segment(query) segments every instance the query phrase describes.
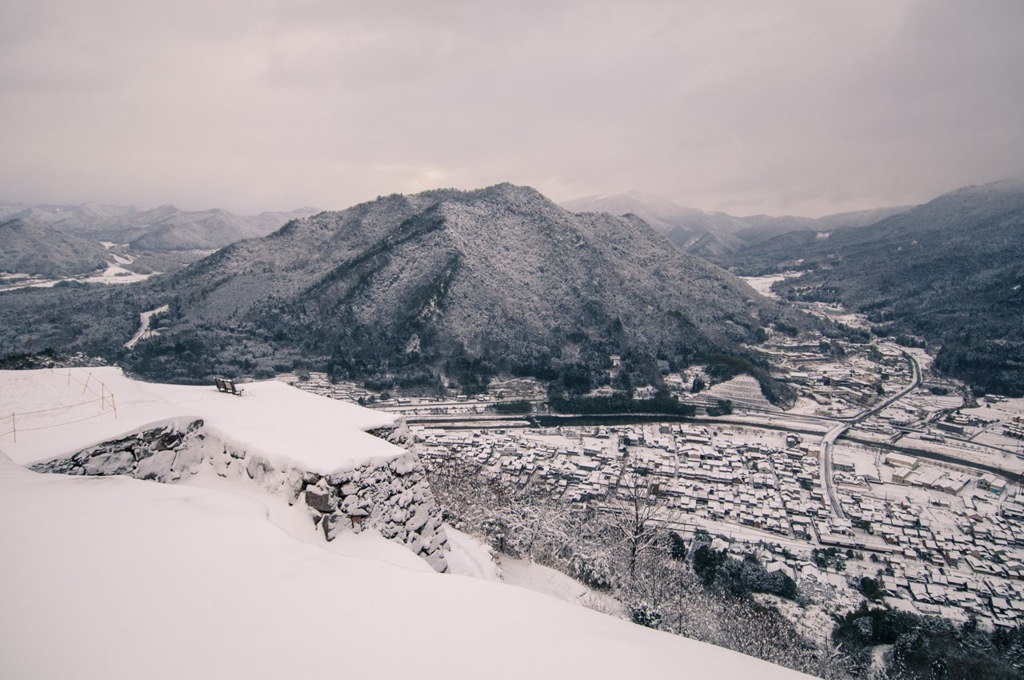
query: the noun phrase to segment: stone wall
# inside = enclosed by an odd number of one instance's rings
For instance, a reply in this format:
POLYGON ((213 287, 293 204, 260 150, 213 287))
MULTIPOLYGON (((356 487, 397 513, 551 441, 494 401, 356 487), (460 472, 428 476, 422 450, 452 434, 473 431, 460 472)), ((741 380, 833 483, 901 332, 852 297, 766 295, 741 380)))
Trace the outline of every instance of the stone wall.
POLYGON ((203 420, 196 420, 186 425, 170 424, 91 447, 68 457, 34 465, 31 469, 41 472, 95 476, 124 475, 167 483, 177 482, 203 472, 206 465, 220 476, 258 485, 264 492, 284 494, 290 505, 300 501, 307 506, 314 524, 322 530, 326 540, 331 542, 340 532, 376 529, 386 538, 404 545, 440 572, 447 571, 446 551, 447 538, 441 523, 441 513, 434 499, 419 459, 409 452, 389 460, 367 464, 346 472, 324 475, 298 469, 277 469, 268 461, 257 455, 235 450, 206 435, 203 420))

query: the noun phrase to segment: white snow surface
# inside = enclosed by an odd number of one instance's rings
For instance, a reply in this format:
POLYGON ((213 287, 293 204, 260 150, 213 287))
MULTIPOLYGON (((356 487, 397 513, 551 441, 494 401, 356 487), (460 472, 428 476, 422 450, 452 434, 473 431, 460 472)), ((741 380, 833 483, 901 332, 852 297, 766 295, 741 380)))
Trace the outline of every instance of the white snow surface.
POLYGON ((504 555, 499 558, 485 545, 477 539, 446 524, 445 529, 450 550, 447 556, 449 573, 491 581, 501 582, 586 607, 593 610, 625 619, 627 615, 625 608, 611 596, 595 591, 561 572, 525 559, 517 559, 504 555))
POLYGON ((800 272, 785 272, 781 274, 761 276, 756 277, 746 276, 738 277, 761 295, 767 298, 777 300, 781 299, 778 295, 771 290, 771 286, 776 282, 800 275, 800 272))
POLYGON ((245 384, 242 398, 220 393, 215 388, 156 385, 128 379, 116 368, 0 371, 0 666, 2 677, 107 679, 288 678, 296 673, 315 678, 622 678, 637 677, 793 678, 806 676, 727 650, 648 629, 555 598, 581 602, 577 589, 535 565, 506 563, 505 579, 554 596, 498 583, 501 574, 485 546, 454 531, 452 561, 464 576, 438 574, 409 551, 371 531, 358 535, 346 532, 327 544, 303 505, 207 470, 175 486, 120 477, 75 477, 34 473, 22 467, 166 423, 185 424, 202 417, 209 435, 274 462, 324 474, 404 454, 403 450, 366 433, 366 429, 393 424, 393 416, 310 394, 273 381, 245 384))
POLYGON ((126 378, 119 368, 105 367, 23 371, 0 371, 0 449, 22 466, 72 454, 88 447, 173 421, 184 425, 196 419, 203 419, 208 433, 240 451, 258 455, 278 468, 293 468, 323 474, 346 471, 375 460, 387 460, 404 454, 404 450, 364 431, 395 424, 395 416, 348 403, 314 395, 274 380, 238 385, 245 390, 241 397, 219 392, 214 386, 183 386, 148 383, 126 378))
POLYGON ((567 575, 556 570, 533 562, 529 560, 501 557, 502 580, 508 584, 527 589, 582 606, 609 615, 624 619, 628 619, 628 612, 622 604, 609 595, 595 591, 567 575))
POLYGON ((446 524, 445 530, 450 550, 446 557, 449 568, 449 573, 476 578, 488 581, 503 581, 502 571, 497 563, 491 550, 485 545, 476 539, 446 524))
POLYGON ((381 560, 336 554, 296 539, 267 521, 266 506, 214 490, 112 477, 71 477, 31 473, 0 455, 0 603, 0 660, 5 678, 181 679, 186 678, 337 678, 628 678, 635 677, 720 678, 783 678, 804 676, 733 652, 634 625, 519 588, 407 568, 381 560))
POLYGON ((108 265, 107 269, 102 272, 82 278, 81 281, 85 283, 95 283, 111 285, 133 283, 147 280, 147 279, 156 274, 140 274, 126 269, 120 264, 128 264, 131 262, 119 262, 115 264, 108 265))
POLYGON ((111 254, 118 261, 108 265, 104 271, 90 274, 58 279, 51 279, 20 273, 4 274, 0 272, 0 291, 8 291, 31 287, 42 288, 51 288, 63 281, 111 285, 129 284, 147 280, 158 273, 140 274, 124 268, 121 264, 131 264, 130 260, 111 254))

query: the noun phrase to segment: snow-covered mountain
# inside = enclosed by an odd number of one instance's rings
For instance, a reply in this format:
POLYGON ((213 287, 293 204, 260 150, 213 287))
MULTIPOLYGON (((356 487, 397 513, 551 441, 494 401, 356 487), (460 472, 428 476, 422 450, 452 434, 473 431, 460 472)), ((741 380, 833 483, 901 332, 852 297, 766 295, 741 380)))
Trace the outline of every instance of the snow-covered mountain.
POLYGON ((1017 396, 1024 395, 1024 291, 1024 182, 1017 180, 960 188, 903 213, 862 228, 838 228, 822 234, 788 234, 750 248, 736 259, 736 267, 752 274, 798 269, 808 270, 802 277, 778 284, 794 299, 839 301, 850 308, 865 312, 881 333, 922 335, 932 347, 941 347, 935 367, 981 390, 1017 396))
MULTIPOLYGON (((394 195, 345 210, 294 221, 269 237, 239 242, 152 286, 152 304, 169 303, 167 344, 174 333, 203 333, 214 324, 221 333, 248 334, 300 348, 302 356, 333 356, 335 372, 356 376, 408 371, 423 376, 447 366, 450 375, 460 370, 503 371, 550 377, 566 365, 605 363, 609 354, 637 353, 682 361, 707 348, 733 348, 785 312, 718 267, 682 253, 639 218, 567 212, 532 189, 504 184, 472 192, 441 190, 409 196, 394 195)), ((142 349, 149 354, 166 351, 155 345, 142 349)))
POLYGON ((127 244, 137 251, 159 251, 210 250, 220 248, 240 239, 263 236, 272 232, 290 220, 314 214, 316 210, 312 208, 303 208, 288 212, 266 212, 250 216, 238 215, 222 209, 186 211, 169 204, 145 211, 129 206, 110 206, 91 203, 79 205, 44 205, 7 203, 0 205, 0 220, 24 217, 47 225, 57 230, 84 238, 127 244))
POLYGON ((173 253, 175 257, 156 260, 161 268, 169 264, 194 261, 202 255, 191 252, 215 250, 241 239, 266 236, 290 220, 314 214, 315 209, 305 208, 289 212, 267 212, 252 216, 239 216, 224 210, 184 211, 172 206, 163 206, 150 210, 141 210, 131 207, 92 204, 74 205, 40 205, 0 203, 0 223, 6 228, 0 229, 0 271, 52 277, 82 275, 101 267, 111 259, 103 255, 103 242, 121 244, 134 254, 173 253))
POLYGON ((890 207, 828 215, 818 218, 761 215, 735 216, 720 212, 707 212, 682 206, 668 200, 635 192, 589 196, 566 201, 563 206, 575 212, 607 212, 615 215, 636 214, 665 234, 667 238, 687 252, 720 264, 728 264, 732 256, 749 246, 785 233, 823 231, 840 227, 857 227, 866 226, 910 209, 904 206, 890 207))
POLYGON ((306 216, 316 211, 309 209, 303 209, 287 213, 264 213, 254 216, 240 216, 221 209, 201 211, 183 211, 173 206, 162 206, 153 210, 138 212, 93 223, 86 223, 74 228, 75 233, 86 233, 102 239, 128 243, 136 251, 165 251, 210 250, 220 248, 241 239, 265 236, 292 219, 306 216))
POLYGON ((400 476, 410 472, 386 461, 406 460, 406 452, 362 432, 387 417, 269 383, 247 386, 242 398, 207 388, 147 385, 125 379, 114 369, 0 372, 0 589, 0 650, 5 676, 21 678, 278 678, 291 676, 381 678, 612 678, 641 677, 794 678, 802 675, 732 652, 637 626, 521 588, 436 572, 412 552, 385 540, 375 529, 340 528, 330 544, 312 522, 320 499, 310 478, 292 506, 273 472, 308 464, 338 476, 355 464, 385 464, 400 476), (137 464, 159 457, 181 467, 177 485, 119 477, 90 477, 35 473, 20 464, 97 449, 112 438, 114 444, 136 441, 137 464), (198 459, 171 434, 172 426, 201 418, 206 437, 192 442, 210 456, 198 459), (140 429, 160 427, 164 434, 140 440, 140 429), (23 429, 16 434, 5 425, 21 416, 23 429), (224 454, 238 463, 222 469, 224 454), (276 468, 254 466, 256 457, 276 468))
POLYGON ((668 200, 634 191, 621 193, 585 196, 562 203, 563 207, 574 212, 604 212, 614 215, 635 214, 663 233, 681 235, 685 232, 693 234, 708 232, 724 234, 732 233, 747 226, 742 220, 723 213, 707 213, 697 209, 685 207, 668 200))
POLYGON ((105 268, 110 258, 100 243, 57 230, 40 221, 25 216, 0 222, 0 272, 15 273, 56 277, 84 274, 105 268))

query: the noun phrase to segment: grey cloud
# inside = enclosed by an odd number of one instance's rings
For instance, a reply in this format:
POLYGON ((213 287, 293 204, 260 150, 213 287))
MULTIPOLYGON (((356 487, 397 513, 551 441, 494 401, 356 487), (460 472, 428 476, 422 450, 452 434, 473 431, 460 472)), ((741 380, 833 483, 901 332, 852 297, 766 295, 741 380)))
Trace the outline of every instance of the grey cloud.
POLYGON ((121 0, 24 2, 0 0, 0 77, 1 199, 165 203, 252 211, 308 205, 339 208, 379 194, 441 186, 472 187, 505 180, 534 185, 556 198, 637 189, 707 209, 816 213, 922 200, 955 186, 1024 173, 1022 6, 1019 2, 743 2, 585 2, 547 3, 257 1, 156 3, 121 0))

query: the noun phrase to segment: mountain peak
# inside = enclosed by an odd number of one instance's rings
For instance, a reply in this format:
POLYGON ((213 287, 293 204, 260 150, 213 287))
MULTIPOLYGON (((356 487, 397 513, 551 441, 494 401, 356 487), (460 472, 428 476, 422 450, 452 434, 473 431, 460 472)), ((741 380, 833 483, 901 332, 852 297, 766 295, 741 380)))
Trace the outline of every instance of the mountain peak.
POLYGON ((424 198, 449 201, 466 204, 486 200, 499 200, 519 203, 539 201, 550 202, 547 198, 534 188, 524 185, 518 185, 508 182, 504 182, 479 189, 471 190, 448 189, 444 188, 425 191, 411 196, 411 198, 424 198))
POLYGON ((293 222, 269 238, 242 242, 178 274, 163 286, 162 302, 172 295, 182 313, 181 326, 199 333, 205 319, 218 319, 218 326, 252 330, 263 338, 272 327, 283 351, 330 358, 337 376, 416 375, 418 380, 438 381, 445 375, 472 383, 467 366, 478 375, 499 372, 549 376, 579 365, 598 373, 610 354, 662 355, 682 364, 708 348, 734 349, 780 313, 730 274, 677 250, 641 219, 567 212, 530 187, 504 183, 472 191, 438 189, 408 196, 390 195, 343 211, 323 213, 293 222))

